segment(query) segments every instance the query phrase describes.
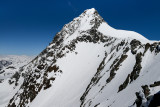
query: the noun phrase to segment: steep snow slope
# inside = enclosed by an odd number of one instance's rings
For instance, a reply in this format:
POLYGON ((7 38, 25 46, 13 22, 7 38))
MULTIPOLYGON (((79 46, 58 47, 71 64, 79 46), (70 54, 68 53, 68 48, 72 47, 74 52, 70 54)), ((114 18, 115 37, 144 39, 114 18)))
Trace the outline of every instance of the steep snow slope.
POLYGON ((68 53, 66 56, 66 57, 59 59, 56 64, 60 66, 59 67, 63 72, 62 76, 56 80, 51 88, 45 91, 38 95, 36 100, 31 104, 33 107, 39 104, 40 107, 52 107, 51 100, 53 104, 54 102, 54 106, 58 106, 62 107, 63 105, 73 107, 81 105, 79 99, 85 90, 85 89, 87 85, 90 81, 96 71, 97 68, 99 63, 100 63, 103 58, 105 53, 104 52, 105 48, 101 48, 103 47, 103 44, 96 45, 92 43, 89 44, 85 43, 78 43, 75 51, 78 52, 77 54, 73 53, 68 53), (46 99, 43 99, 43 101, 39 100, 44 96, 46 96, 46 99), (50 94, 51 90, 54 94, 50 94), (90 53, 91 53, 91 55, 87 55, 90 53), (76 64, 73 63, 77 62, 76 63, 76 64))
POLYGON ((159 59, 160 57, 159 51, 157 47, 160 43, 160 42, 156 41, 150 41, 141 35, 135 32, 131 31, 117 30, 109 26, 98 13, 94 8, 85 11, 78 17, 74 19, 63 27, 62 30, 55 35, 54 39, 47 48, 43 51, 33 60, 29 64, 25 66, 20 70, 15 79, 13 77, 10 81, 17 85, 15 86, 18 90, 12 99, 8 103, 8 107, 20 106, 41 107, 109 107, 127 107, 144 105, 148 105, 152 95, 156 93, 160 90, 160 81, 158 68, 160 63, 159 59))
MULTIPOLYGON (((107 63, 105 63, 106 65, 103 70, 99 73, 100 79, 97 83, 93 83, 93 85, 90 85, 90 89, 91 88, 85 97, 85 99, 82 104, 84 106, 93 106, 97 104, 100 106, 104 107, 108 106, 117 107, 121 105, 121 107, 126 107, 134 105, 135 107, 134 101, 136 100, 136 96, 135 93, 140 91, 144 92, 143 94, 145 93, 147 98, 149 91, 142 91, 144 89, 140 88, 145 85, 147 85, 149 86, 155 82, 160 80, 159 75, 160 75, 159 71, 159 67, 160 61, 156 60, 160 58, 160 56, 159 54, 155 56, 153 55, 155 54, 154 52, 152 53, 149 51, 148 50, 144 56, 140 56, 143 58, 137 59, 133 57, 136 57, 132 55, 131 52, 129 52, 127 53, 128 57, 127 58, 121 65, 121 66, 116 72, 116 73, 113 80, 112 78, 112 81, 108 81, 108 75, 112 76, 111 75, 112 70, 110 71, 109 69, 111 68, 107 68, 109 64, 107 63), (140 62, 139 64, 135 66, 136 62, 137 63, 140 62), (123 84, 121 88, 120 87, 121 84, 123 84), (137 60, 141 60, 140 59, 142 60, 142 62, 137 60), (136 68, 135 69, 135 70, 132 69, 136 68), (136 71, 135 73, 133 72, 136 71), (132 79, 133 77, 133 81, 132 79)), ((150 94, 152 95, 159 91, 160 87, 160 86, 156 86, 158 87, 150 87, 150 94)), ((145 97, 144 99, 147 101, 147 100, 145 97)), ((97 76, 96 76, 97 78, 99 77, 97 76)))

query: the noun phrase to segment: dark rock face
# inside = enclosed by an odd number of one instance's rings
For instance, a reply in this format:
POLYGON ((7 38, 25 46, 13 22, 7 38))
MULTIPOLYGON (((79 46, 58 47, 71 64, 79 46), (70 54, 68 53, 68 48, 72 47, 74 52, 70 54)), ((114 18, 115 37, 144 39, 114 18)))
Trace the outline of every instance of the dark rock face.
POLYGON ((157 43, 155 41, 152 45, 151 43, 150 50, 152 52, 156 49, 157 43))
POLYGON ((150 93, 150 89, 149 89, 148 85, 144 85, 146 86, 142 86, 143 92, 146 98, 147 98, 150 93))
POLYGON ((126 88, 129 82, 130 75, 129 73, 126 79, 123 84, 122 83, 119 87, 118 93, 119 92, 126 88))
POLYGON ((156 82, 153 83, 155 84, 151 84, 150 87, 153 87, 160 86, 160 81, 156 81, 156 82))
POLYGON ((141 42, 135 39, 130 42, 131 48, 131 50, 132 54, 136 54, 137 52, 137 50, 135 50, 137 47, 141 45, 141 42))
POLYGON ((137 79, 142 68, 141 64, 142 60, 142 53, 141 52, 137 54, 136 57, 136 62, 130 77, 131 81, 132 83, 132 81, 137 79))
POLYGON ((111 67, 110 76, 106 81, 108 83, 114 78, 116 74, 115 71, 117 71, 119 69, 120 65, 128 56, 129 55, 121 55, 120 59, 115 63, 117 64, 115 64, 111 67))
POLYGON ((151 46, 148 42, 145 46, 145 50, 143 54, 144 55, 150 47, 151 46))
POLYGON ((133 105, 135 105, 135 103, 137 107, 159 107, 160 105, 160 91, 157 93, 153 95, 151 95, 150 90, 152 90, 153 87, 159 86, 159 80, 158 82, 154 82, 154 84, 149 85, 145 85, 141 86, 142 90, 143 91, 136 92, 136 96, 137 98, 134 103, 133 105))
POLYGON ((146 43, 145 46, 145 50, 143 54, 143 55, 150 49, 151 52, 159 53, 160 51, 160 45, 159 47, 160 43, 156 42, 152 43, 154 44, 146 43))
POLYGON ((8 84, 13 84, 14 82, 16 87, 18 85, 18 81, 20 77, 20 76, 19 72, 16 72, 11 78, 8 82, 10 83, 8 84), (13 80, 14 79, 16 80, 13 80))
POLYGON ((51 66, 48 67, 47 71, 50 72, 54 71, 55 72, 60 68, 55 65, 53 67, 51 66))
POLYGON ((148 107, 159 107, 160 105, 160 92, 157 93, 153 95, 155 96, 153 96, 151 101, 148 107))
POLYGON ((141 98, 140 93, 136 92, 136 96, 137 98, 135 102, 135 103, 137 107, 141 107, 142 103, 142 96, 141 98))

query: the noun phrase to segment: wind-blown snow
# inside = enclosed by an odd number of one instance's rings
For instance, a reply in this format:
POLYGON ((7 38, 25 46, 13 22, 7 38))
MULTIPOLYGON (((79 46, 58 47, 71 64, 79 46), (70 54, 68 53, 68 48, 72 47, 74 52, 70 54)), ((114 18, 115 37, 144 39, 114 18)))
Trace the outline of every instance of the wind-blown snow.
POLYGON ((148 42, 150 40, 147 39, 143 36, 138 33, 137 33, 133 31, 119 30, 115 29, 110 26, 105 22, 103 22, 98 29, 98 30, 104 34, 104 35, 118 38, 124 38, 122 39, 126 38, 130 38, 139 40, 148 42))

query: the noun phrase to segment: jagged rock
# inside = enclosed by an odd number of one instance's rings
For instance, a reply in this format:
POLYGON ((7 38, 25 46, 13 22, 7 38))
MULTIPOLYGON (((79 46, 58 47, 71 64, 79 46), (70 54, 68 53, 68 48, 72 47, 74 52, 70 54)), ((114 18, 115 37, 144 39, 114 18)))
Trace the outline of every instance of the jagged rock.
POLYGON ((145 50, 143 54, 143 57, 144 55, 151 46, 148 42, 145 46, 145 50))
POLYGON ((56 72, 59 68, 59 66, 58 68, 55 64, 53 67, 51 66, 48 67, 47 72, 52 72, 52 71, 56 72))
POLYGON ((44 65, 42 64, 40 65, 38 65, 37 68, 41 70, 44 69, 44 65))
POLYGON ((112 68, 110 72, 110 76, 109 77, 106 81, 108 83, 114 78, 116 74, 116 73, 114 72, 118 70, 120 65, 128 56, 129 55, 121 55, 120 59, 118 60, 116 64, 115 63, 113 67, 112 65, 112 68))
POLYGON ((141 45, 141 42, 135 39, 130 42, 131 48, 131 50, 132 54, 136 54, 137 52, 137 50, 135 50, 137 47, 141 45))
POLYGON ((151 84, 150 87, 153 87, 160 86, 160 81, 156 81, 156 82, 153 83, 155 84, 151 84))
POLYGON ((150 88, 149 90, 148 85, 144 85, 146 86, 142 86, 143 92, 146 98, 147 98, 150 93, 150 88))
POLYGON ((129 73, 126 79, 123 84, 122 83, 119 87, 118 93, 119 92, 126 88, 129 82, 130 75, 129 73))
POLYGON ((137 98, 135 102, 137 107, 141 107, 142 103, 142 98, 138 92, 136 92, 136 96, 137 98))
POLYGON ((138 53, 136 56, 136 62, 132 72, 131 73, 131 77, 130 75, 131 83, 132 81, 137 79, 142 68, 141 64, 142 60, 142 53, 138 53))

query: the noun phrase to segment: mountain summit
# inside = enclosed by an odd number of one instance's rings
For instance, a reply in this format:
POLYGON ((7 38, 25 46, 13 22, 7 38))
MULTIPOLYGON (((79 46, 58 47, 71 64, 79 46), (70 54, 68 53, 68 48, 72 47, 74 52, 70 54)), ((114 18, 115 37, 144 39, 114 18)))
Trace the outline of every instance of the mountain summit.
POLYGON ((141 35, 133 31, 117 30, 109 26, 94 8, 85 11, 78 17, 63 27, 61 31, 56 34, 53 40, 46 49, 45 49, 34 59, 31 62, 24 66, 11 77, 0 83, 0 86, 12 88, 11 94, 7 96, 0 95, 4 100, 0 104, 1 105, 11 107, 56 107, 138 107, 143 106, 148 107, 153 107, 153 104, 159 104, 155 103, 159 94, 160 86, 159 69, 160 61, 158 60, 160 57, 159 50, 160 52, 159 46, 160 42, 150 41, 141 35))
POLYGON ((100 32, 108 36, 120 38, 130 38, 134 39, 143 40, 147 41, 149 39, 147 39, 141 35, 137 33, 132 31, 118 30, 113 28, 107 24, 94 8, 90 9, 88 9, 83 12, 80 16, 76 18, 70 23, 69 23, 67 27, 73 25, 74 22, 76 25, 80 25, 75 27, 79 28, 78 31, 81 31, 90 29, 94 27, 100 32))

